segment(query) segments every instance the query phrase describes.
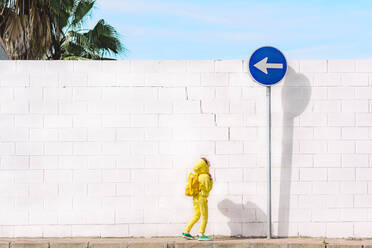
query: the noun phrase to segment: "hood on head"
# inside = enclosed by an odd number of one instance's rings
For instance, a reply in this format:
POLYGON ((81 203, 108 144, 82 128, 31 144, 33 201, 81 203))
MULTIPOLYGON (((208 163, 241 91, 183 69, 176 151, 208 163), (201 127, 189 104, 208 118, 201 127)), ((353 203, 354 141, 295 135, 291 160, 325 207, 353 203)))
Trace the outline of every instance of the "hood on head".
POLYGON ((207 164, 203 159, 199 159, 199 161, 195 164, 194 168, 194 172, 198 174, 208 174, 209 172, 209 168, 207 164))

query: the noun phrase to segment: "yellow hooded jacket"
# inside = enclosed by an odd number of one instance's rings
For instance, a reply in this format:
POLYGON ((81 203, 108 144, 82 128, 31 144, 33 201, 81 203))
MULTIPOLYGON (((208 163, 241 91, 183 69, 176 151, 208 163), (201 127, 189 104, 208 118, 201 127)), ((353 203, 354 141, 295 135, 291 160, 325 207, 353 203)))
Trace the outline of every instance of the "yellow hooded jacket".
POLYGON ((195 164, 194 169, 193 167, 195 173, 198 174, 199 188, 199 194, 202 196, 207 198, 209 196, 209 192, 210 192, 213 186, 213 180, 210 179, 209 172, 209 167, 206 162, 202 159, 198 159, 200 160, 195 164))

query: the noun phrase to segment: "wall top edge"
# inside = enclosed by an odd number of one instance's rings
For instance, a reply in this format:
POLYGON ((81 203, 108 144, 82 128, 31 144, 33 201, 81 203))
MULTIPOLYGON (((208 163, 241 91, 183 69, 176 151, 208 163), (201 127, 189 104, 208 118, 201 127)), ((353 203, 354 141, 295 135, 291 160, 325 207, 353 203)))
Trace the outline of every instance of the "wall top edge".
MULTIPOLYGON (((221 61, 246 61, 250 58, 246 57, 248 58, 234 59, 216 59, 194 60, 186 60, 188 59, 182 60, 145 60, 147 59, 141 60, 135 60, 137 59, 131 60, 0 60, 0 63, 31 63, 29 62, 38 63, 50 62, 53 63, 72 63, 70 62, 77 63, 75 62, 84 63, 101 63, 124 62, 180 62, 205 61, 212 61, 216 62, 221 61)), ((372 62, 372 58, 370 59, 290 59, 287 61, 291 62, 310 61, 314 62, 321 61, 364 61, 362 62, 368 61, 372 62)))

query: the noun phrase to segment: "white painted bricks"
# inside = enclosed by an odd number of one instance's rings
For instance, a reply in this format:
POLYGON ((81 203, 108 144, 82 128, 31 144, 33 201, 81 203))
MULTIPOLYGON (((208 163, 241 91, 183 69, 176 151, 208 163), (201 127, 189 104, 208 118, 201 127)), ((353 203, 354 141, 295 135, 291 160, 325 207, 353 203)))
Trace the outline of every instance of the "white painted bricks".
MULTIPOLYGON (((20 61, 1 62, 0 93, 0 198, 0 236, 46 236, 159 236, 179 235, 192 214, 192 200, 183 195, 186 178, 196 160, 202 155, 210 159, 214 186, 209 199, 210 216, 207 230, 208 234, 258 236, 265 235, 266 206, 265 89, 252 81, 247 71, 247 62, 242 60, 170 61, 20 61)), ((371 60, 320 60, 316 61, 288 61, 292 68, 286 79, 272 90, 273 127, 273 235, 292 236, 370 237, 372 198, 372 108, 371 60)))

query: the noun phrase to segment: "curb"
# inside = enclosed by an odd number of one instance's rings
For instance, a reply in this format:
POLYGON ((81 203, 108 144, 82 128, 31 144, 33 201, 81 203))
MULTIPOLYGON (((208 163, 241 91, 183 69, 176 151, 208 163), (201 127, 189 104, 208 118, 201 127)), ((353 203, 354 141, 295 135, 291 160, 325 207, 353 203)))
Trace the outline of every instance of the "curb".
POLYGON ((142 240, 112 240, 108 239, 102 240, 98 239, 76 240, 47 240, 19 240, 0 241, 0 248, 372 248, 372 244, 361 241, 359 242, 351 242, 343 241, 332 244, 328 243, 324 244, 319 241, 313 241, 309 243, 308 241, 301 242, 281 240, 256 241, 251 239, 237 240, 218 240, 201 242, 196 240, 195 241, 173 240, 158 240, 154 239, 142 240))

